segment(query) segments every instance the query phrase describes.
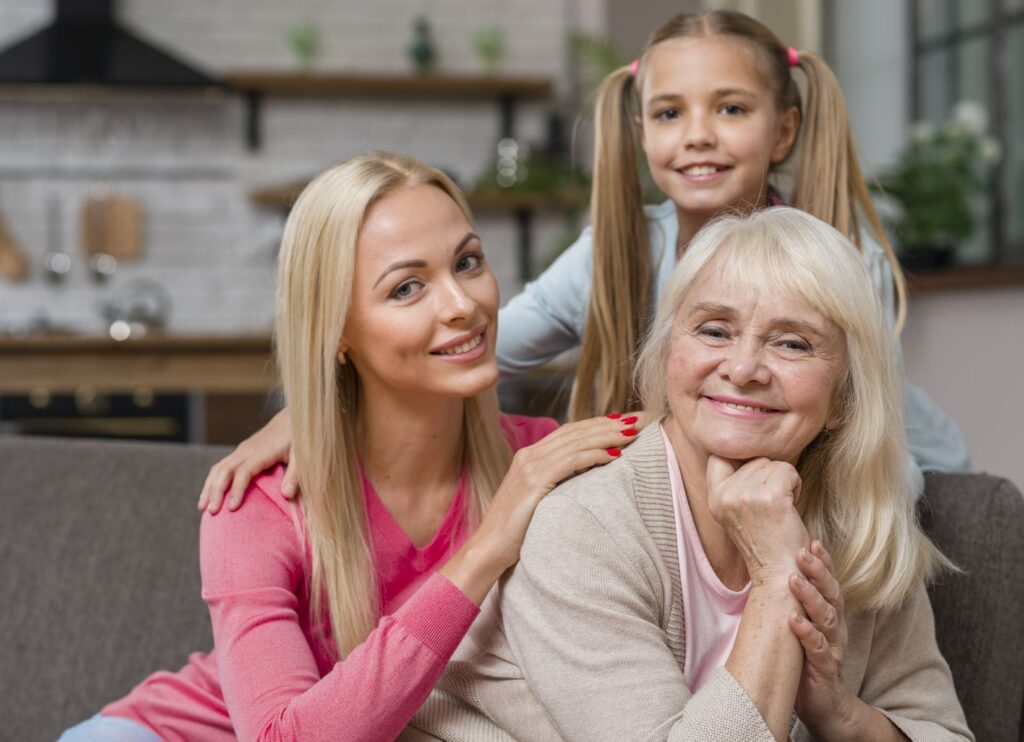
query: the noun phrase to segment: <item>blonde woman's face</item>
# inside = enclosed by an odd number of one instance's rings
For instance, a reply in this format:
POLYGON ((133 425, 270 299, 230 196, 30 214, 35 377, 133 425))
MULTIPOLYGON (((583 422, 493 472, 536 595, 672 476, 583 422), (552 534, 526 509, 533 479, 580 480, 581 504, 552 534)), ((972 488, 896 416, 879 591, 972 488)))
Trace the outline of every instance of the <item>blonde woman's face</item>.
POLYGON ((676 205, 682 221, 705 220, 727 208, 751 209, 767 202, 766 180, 770 165, 784 160, 794 141, 800 118, 795 108, 783 114, 777 110, 774 94, 756 70, 752 51, 737 40, 719 37, 669 39, 654 46, 645 57, 641 82, 641 121, 642 143, 654 182, 676 205))
POLYGON ((696 452, 741 461, 762 457, 795 464, 803 450, 825 427, 834 427, 838 417, 837 391, 846 367, 845 339, 837 325, 800 300, 763 292, 753 296, 748 289, 718 277, 713 264, 702 270, 675 319, 667 368, 668 399, 671 416, 668 422, 696 452))
POLYGON ((497 369, 494 353, 499 294, 496 282, 485 260, 480 239, 456 203, 440 189, 430 184, 404 187, 379 200, 367 213, 357 244, 352 301, 341 344, 347 362, 354 364, 364 386, 401 394, 469 397, 497 383, 497 369))

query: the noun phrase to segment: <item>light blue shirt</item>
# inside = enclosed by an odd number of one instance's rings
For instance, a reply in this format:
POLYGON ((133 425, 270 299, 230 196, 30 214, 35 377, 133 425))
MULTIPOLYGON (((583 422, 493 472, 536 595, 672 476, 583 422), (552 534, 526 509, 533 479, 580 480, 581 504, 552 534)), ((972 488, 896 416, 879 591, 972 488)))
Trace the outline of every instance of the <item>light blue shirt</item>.
MULTIPOLYGON (((581 343, 590 295, 592 268, 592 231, 589 227, 537 280, 531 282, 500 311, 497 347, 497 361, 503 378, 510 378, 549 361, 581 343)), ((905 422, 908 445, 917 464, 908 471, 913 491, 919 493, 923 488, 922 471, 965 471, 969 469, 969 456, 965 439, 953 420, 922 390, 908 383, 905 389, 905 422)), ((661 204, 645 207, 649 228, 651 263, 656 268, 654 307, 675 266, 675 246, 679 235, 675 205, 669 200, 661 204)), ((861 252, 882 303, 890 328, 895 324, 896 302, 891 270, 885 252, 876 242, 865 235, 861 252)))

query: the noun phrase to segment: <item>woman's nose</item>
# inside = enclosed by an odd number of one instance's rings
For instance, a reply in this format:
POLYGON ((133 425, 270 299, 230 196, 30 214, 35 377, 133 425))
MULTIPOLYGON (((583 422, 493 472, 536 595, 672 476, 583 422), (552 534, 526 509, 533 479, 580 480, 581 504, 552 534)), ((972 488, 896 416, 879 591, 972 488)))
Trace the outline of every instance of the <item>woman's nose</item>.
POLYGON ((753 383, 765 385, 771 381, 771 371, 765 363, 764 350, 763 346, 758 342, 752 340, 738 342, 729 346, 720 367, 720 371, 735 387, 742 387, 753 383))
POLYGON ((440 293, 440 310, 443 321, 448 322, 455 321, 472 317, 475 311, 476 303, 459 282, 455 279, 445 282, 440 293))

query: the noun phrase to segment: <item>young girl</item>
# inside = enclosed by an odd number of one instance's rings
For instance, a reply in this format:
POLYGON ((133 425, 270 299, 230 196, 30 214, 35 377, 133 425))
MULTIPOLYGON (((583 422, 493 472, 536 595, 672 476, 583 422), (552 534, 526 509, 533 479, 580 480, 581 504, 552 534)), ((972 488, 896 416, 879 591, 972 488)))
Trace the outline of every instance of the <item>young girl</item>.
POLYGON ((276 351, 295 434, 294 451, 304 495, 297 507, 281 497, 282 470, 269 470, 251 482, 247 507, 230 518, 204 517, 201 530, 202 591, 210 610, 216 649, 207 655, 195 654, 179 673, 158 672, 90 720, 65 733, 62 740, 394 739, 424 700, 494 582, 515 561, 537 502, 560 480, 615 458, 636 432, 632 416, 583 421, 558 429, 552 420, 499 416, 494 388, 498 373, 494 357, 498 292, 460 192, 442 173, 406 157, 377 153, 355 158, 322 174, 303 192, 287 222, 279 264, 276 351))
MULTIPOLYGON (((783 202, 781 194, 768 183, 775 170, 800 149, 789 203, 827 222, 857 243, 891 323, 898 332, 905 316, 904 282, 861 175, 838 81, 818 55, 785 47, 765 26, 747 16, 729 10, 673 17, 652 35, 637 61, 608 75, 598 95, 592 210, 593 225, 540 277, 502 309, 497 360, 502 373, 512 375, 547 362, 564 351, 582 345, 570 406, 572 420, 636 405, 637 395, 632 383, 635 355, 648 327, 658 297, 680 255, 699 228, 721 212, 743 213, 783 202), (639 145, 655 182, 668 198, 664 203, 644 209, 637 160, 639 145), (807 101, 802 101, 794 73, 798 68, 806 79, 807 101)), ((965 442, 955 424, 918 388, 906 385, 907 439, 919 467, 953 471, 969 466, 965 442)), ((251 474, 288 456, 287 417, 283 415, 211 470, 199 504, 218 507, 225 488, 233 481, 229 506, 236 506, 251 474)), ((916 492, 924 485, 915 466, 916 492)))

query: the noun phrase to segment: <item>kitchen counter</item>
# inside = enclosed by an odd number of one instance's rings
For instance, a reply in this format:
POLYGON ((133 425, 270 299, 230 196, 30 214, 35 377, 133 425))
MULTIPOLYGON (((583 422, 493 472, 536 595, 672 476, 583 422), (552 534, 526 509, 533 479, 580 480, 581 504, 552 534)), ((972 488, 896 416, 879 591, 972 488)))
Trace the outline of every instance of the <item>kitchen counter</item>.
POLYGON ((87 386, 98 392, 128 391, 143 388, 153 392, 189 392, 247 394, 264 394, 276 388, 277 380, 269 336, 154 334, 140 338, 117 341, 105 336, 69 335, 54 334, 24 337, 0 336, 0 393, 26 393, 40 389, 49 392, 73 392, 87 386))

